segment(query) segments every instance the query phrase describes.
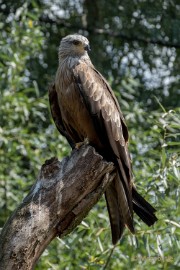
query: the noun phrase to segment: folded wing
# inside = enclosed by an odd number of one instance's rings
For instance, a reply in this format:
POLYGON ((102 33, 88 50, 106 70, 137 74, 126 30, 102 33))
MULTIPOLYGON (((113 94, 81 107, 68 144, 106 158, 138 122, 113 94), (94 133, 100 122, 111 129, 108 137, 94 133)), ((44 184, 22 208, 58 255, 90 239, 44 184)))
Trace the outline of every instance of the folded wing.
POLYGON ((74 75, 75 85, 80 92, 84 103, 92 118, 96 129, 97 135, 104 146, 106 152, 104 157, 112 159, 118 168, 118 174, 115 180, 106 192, 106 197, 112 230, 113 243, 117 242, 123 231, 125 225, 127 225, 132 232, 134 232, 133 221, 132 196, 131 185, 131 164, 127 148, 128 136, 128 132, 121 111, 112 91, 102 75, 91 66, 89 66, 85 63, 81 63, 74 68, 74 75))

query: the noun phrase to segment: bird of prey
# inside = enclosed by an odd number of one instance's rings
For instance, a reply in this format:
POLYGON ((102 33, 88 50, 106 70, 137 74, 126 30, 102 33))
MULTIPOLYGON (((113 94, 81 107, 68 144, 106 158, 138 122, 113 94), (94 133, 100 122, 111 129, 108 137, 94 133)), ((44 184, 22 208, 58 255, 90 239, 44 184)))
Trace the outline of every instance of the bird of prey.
POLYGON ((78 143, 86 140, 108 161, 113 161, 117 169, 117 175, 106 191, 105 194, 110 220, 113 245, 121 238, 126 225, 132 233, 134 233, 133 216, 133 211, 149 226, 153 225, 157 219, 154 213, 155 209, 138 193, 133 183, 131 163, 130 157, 128 151, 128 130, 117 100, 110 86, 100 72, 96 70, 91 61, 88 54, 90 47, 88 39, 82 35, 75 34, 64 37, 61 41, 59 48, 59 64, 56 75, 54 84, 49 88, 49 99, 52 116, 59 132, 66 137, 72 148, 78 143))

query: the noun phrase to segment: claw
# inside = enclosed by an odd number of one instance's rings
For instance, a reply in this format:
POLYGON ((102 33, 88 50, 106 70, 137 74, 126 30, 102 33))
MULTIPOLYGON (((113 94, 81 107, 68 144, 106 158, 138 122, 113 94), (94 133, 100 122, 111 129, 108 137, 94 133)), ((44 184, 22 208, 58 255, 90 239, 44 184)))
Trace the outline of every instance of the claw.
POLYGON ((75 146, 76 149, 78 149, 82 146, 84 145, 88 145, 89 143, 89 142, 88 138, 85 138, 84 141, 76 143, 75 146))

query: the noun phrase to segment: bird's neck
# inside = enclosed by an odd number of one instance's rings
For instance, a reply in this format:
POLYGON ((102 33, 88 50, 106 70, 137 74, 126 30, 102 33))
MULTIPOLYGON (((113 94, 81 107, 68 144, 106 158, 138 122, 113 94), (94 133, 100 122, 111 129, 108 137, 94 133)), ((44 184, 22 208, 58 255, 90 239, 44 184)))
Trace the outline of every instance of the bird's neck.
POLYGON ((92 63, 87 52, 86 53, 79 55, 75 54, 77 55, 72 55, 68 56, 70 55, 67 56, 59 54, 59 65, 61 65, 61 64, 66 62, 67 63, 71 63, 70 66, 76 65, 77 64, 81 62, 86 62, 88 64, 92 65, 92 63))

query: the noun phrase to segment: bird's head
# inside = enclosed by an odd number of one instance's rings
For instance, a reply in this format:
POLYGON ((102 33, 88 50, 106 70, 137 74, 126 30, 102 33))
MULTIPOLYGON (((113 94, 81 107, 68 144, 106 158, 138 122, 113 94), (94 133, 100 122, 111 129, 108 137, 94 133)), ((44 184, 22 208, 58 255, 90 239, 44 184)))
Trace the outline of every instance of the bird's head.
POLYGON ((87 55, 87 52, 90 51, 90 47, 89 42, 87 38, 81 35, 77 34, 72 34, 74 35, 69 35, 63 38, 60 43, 59 50, 59 57, 61 57, 61 58, 70 56, 75 57, 80 56, 87 55))

